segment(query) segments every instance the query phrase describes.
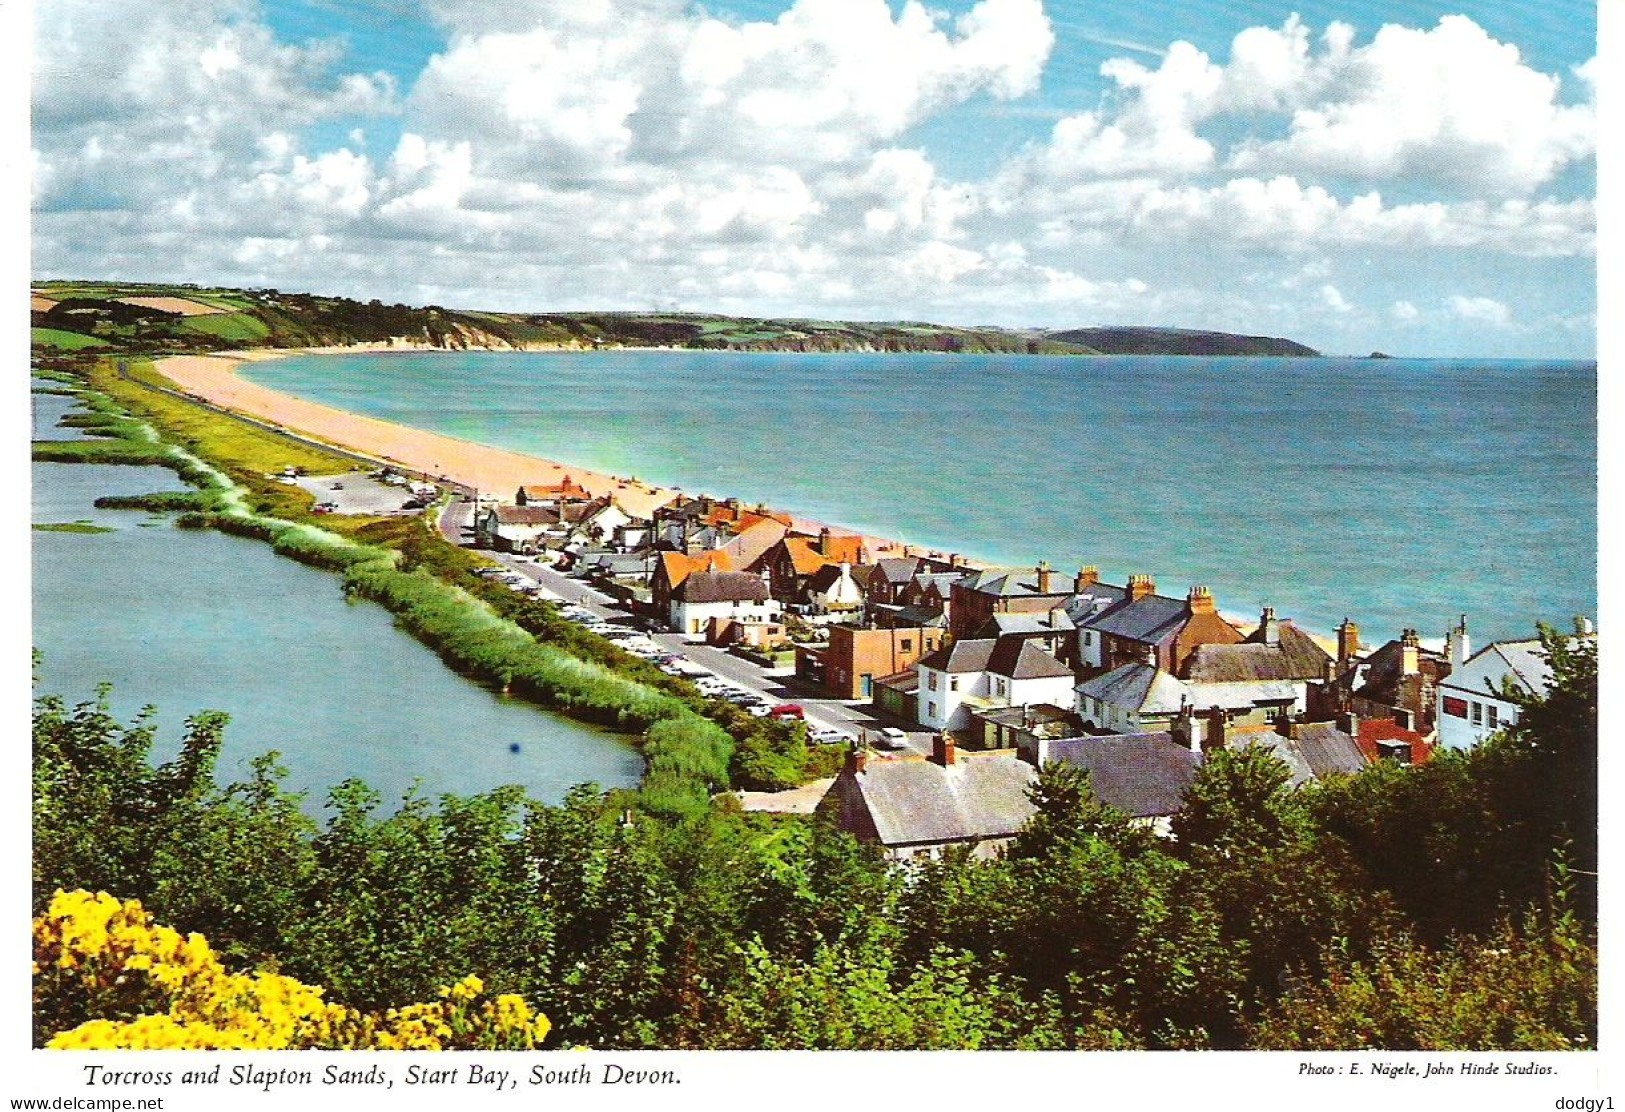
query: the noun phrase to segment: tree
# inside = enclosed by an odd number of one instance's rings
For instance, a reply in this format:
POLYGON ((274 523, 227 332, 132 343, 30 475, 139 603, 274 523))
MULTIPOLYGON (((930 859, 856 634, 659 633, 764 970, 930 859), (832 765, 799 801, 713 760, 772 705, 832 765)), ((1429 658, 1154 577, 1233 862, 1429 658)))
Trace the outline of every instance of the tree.
POLYGON ((1284 844, 1303 836, 1307 828, 1307 813, 1289 785, 1291 776, 1289 768, 1264 746, 1251 745, 1238 749, 1223 749, 1206 756, 1171 825, 1174 837, 1187 858, 1209 849, 1225 857, 1284 844))

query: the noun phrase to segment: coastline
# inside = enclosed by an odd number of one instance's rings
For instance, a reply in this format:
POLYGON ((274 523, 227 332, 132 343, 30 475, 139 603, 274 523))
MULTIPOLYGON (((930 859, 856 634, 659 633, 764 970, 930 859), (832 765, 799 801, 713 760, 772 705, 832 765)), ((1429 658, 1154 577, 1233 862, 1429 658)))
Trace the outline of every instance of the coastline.
MULTIPOLYGON (((388 341, 314 347, 229 351, 208 355, 174 355, 153 360, 157 371, 187 393, 209 405, 260 420, 338 448, 373 457, 397 467, 510 498, 520 485, 557 483, 567 476, 597 495, 610 495, 625 508, 647 515, 682 492, 677 487, 665 487, 356 414, 248 382, 236 373, 241 364, 310 355, 380 355, 456 351, 422 341, 400 338, 388 341)), ((826 526, 836 535, 861 535, 873 559, 934 554, 936 550, 804 517, 780 506, 773 509, 789 513, 797 530, 813 534, 826 526)), ((1246 635, 1256 626, 1257 616, 1221 611, 1219 615, 1246 635)), ((1336 637, 1327 631, 1298 627, 1329 651, 1336 649, 1336 637)), ((572 352, 590 349, 531 346, 513 350, 572 352)), ((970 570, 993 566, 968 557, 962 561, 970 570)))
MULTIPOLYGON (((251 383, 236 374, 240 364, 307 355, 380 355, 448 350, 425 342, 404 340, 324 347, 223 352, 211 355, 179 355, 154 359, 155 370, 186 393, 214 407, 260 420, 330 445, 372 457, 405 471, 446 479, 467 487, 511 499, 521 485, 553 485, 568 477, 596 496, 610 496, 635 516, 646 516, 684 492, 667 487, 363 416, 251 383)), ((874 558, 921 554, 927 549, 800 516, 788 510, 797 529, 814 533, 826 526, 836 535, 861 535, 874 558)), ((528 348, 523 350, 569 352, 570 348, 528 348)))

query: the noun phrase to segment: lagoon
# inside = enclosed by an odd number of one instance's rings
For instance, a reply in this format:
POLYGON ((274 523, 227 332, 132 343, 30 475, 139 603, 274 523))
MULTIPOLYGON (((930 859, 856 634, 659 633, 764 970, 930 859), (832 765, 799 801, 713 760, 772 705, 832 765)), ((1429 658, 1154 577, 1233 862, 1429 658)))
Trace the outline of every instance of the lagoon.
POLYGON ((1166 595, 1207 584, 1226 611, 1246 617, 1266 604, 1318 632, 1352 616, 1375 644, 1412 625, 1433 640, 1465 612, 1476 640, 1531 637, 1537 619, 1559 624, 1596 610, 1596 364, 1573 362, 826 354, 610 351, 583 353, 470 352, 298 357, 244 365, 251 381, 343 409, 589 468, 754 501, 885 536, 1014 566, 1047 559, 1064 573, 1090 562, 1111 582, 1150 572, 1166 595))
POLYGON ((636 786, 643 763, 628 739, 498 695, 449 671, 431 651, 394 626, 390 614, 370 602, 346 602, 337 576, 277 556, 264 543, 214 532, 175 529, 167 516, 93 508, 96 496, 181 488, 172 473, 156 468, 34 463, 34 522, 89 520, 115 531, 96 534, 33 532, 34 646, 43 653, 35 690, 77 702, 94 698, 98 683, 111 682, 111 710, 127 722, 147 703, 159 707, 157 761, 177 752, 185 717, 207 708, 231 714, 217 774, 222 783, 248 778, 251 758, 275 748, 289 769, 288 787, 308 792, 306 810, 318 815, 329 788, 350 777, 364 779, 391 805, 418 780, 425 795, 477 792, 512 783, 545 802, 558 802, 573 784, 591 781, 608 788, 636 786))

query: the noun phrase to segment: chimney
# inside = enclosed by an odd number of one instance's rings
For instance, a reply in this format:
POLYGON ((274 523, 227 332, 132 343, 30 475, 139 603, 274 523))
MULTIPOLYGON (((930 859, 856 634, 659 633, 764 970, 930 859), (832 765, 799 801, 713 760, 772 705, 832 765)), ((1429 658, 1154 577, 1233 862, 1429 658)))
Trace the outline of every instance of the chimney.
POLYGON ((1273 607, 1265 606, 1262 611, 1259 628, 1259 640, 1266 645, 1278 645, 1280 641, 1280 634, 1278 621, 1273 607))
POLYGON ((1053 608, 1049 611, 1048 618, 1048 624, 1053 629, 1062 629, 1068 626, 1065 610, 1060 608, 1053 608))
POLYGON ((932 753, 932 761, 946 768, 954 766, 957 761, 956 745, 951 736, 945 732, 938 732, 933 736, 932 753))
POLYGON ((1280 736, 1290 739, 1294 736, 1294 722, 1292 713, 1290 708, 1283 708, 1277 715, 1275 722, 1276 731, 1280 736))
POLYGON ((1393 708, 1393 717, 1396 725, 1405 730, 1415 731, 1415 714, 1411 710, 1403 708, 1393 708))
POLYGON ((1131 575, 1128 581, 1127 590, 1131 601, 1137 601, 1154 593, 1155 589, 1154 579, 1149 575, 1131 575))
POLYGON ((831 531, 827 526, 820 529, 817 547, 819 554, 827 557, 830 555, 831 545, 831 531))
POLYGON ((1358 653, 1359 645, 1359 631, 1357 626, 1345 617, 1343 623, 1337 627, 1337 661, 1340 671, 1345 669, 1358 653))
POLYGON ((1174 744, 1189 750, 1198 751, 1198 747, 1193 742, 1193 715, 1190 707, 1187 703, 1182 705, 1180 711, 1171 722, 1170 731, 1174 744))
POLYGON ((1074 593, 1081 593, 1098 581, 1098 569, 1091 564, 1081 567, 1074 580, 1074 593))
POLYGON ((1358 737, 1360 722, 1359 716, 1350 710, 1345 710, 1337 715, 1335 722, 1337 729, 1352 737, 1358 737))
POLYGON ((1419 636, 1415 628, 1407 628, 1402 631, 1400 642, 1401 652, 1401 661, 1400 672, 1402 676, 1416 675, 1419 671, 1419 653, 1420 647, 1419 636))
POLYGON ((1050 593, 1052 573, 1047 561, 1041 561, 1036 567, 1037 579, 1037 593, 1042 594, 1050 593))
POLYGON ((948 564, 950 569, 956 569, 960 566, 962 558, 958 553, 950 553, 948 557, 948 564))
POLYGON ((845 771, 849 772, 854 775, 860 774, 865 771, 870 755, 867 745, 861 742, 854 745, 848 752, 845 764, 845 771))
POLYGON ((740 507, 740 501, 736 498, 729 498, 724 501, 723 505, 729 509, 734 511, 738 511, 740 507))
POLYGON ((1462 614, 1457 626, 1446 633, 1446 655, 1452 672, 1460 670, 1470 655, 1470 644, 1467 628, 1466 615, 1462 614))
POLYGON ((1412 744, 1401 740, 1385 740, 1377 742, 1377 747, 1381 756, 1394 761, 1403 766, 1410 766, 1413 762, 1412 744))
POLYGON ((1193 615, 1210 615, 1216 613, 1216 605, 1209 589, 1204 586, 1193 586, 1190 590, 1187 597, 1187 606, 1193 615))
POLYGON ((1204 754, 1224 749, 1226 738, 1226 718, 1224 710, 1216 705, 1210 708, 1206 715, 1207 727, 1201 745, 1201 750, 1204 754))

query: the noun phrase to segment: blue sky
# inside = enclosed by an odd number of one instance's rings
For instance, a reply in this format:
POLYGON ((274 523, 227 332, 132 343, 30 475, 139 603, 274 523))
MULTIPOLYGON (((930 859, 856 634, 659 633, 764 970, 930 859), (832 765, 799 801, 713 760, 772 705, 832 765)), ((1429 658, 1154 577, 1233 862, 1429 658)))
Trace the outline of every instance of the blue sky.
POLYGON ((1259 3, 811 0, 730 0, 700 7, 673 0, 430 0, 170 0, 59 0, 37 14, 34 92, 35 272, 272 286, 491 308, 659 308, 1053 326, 1105 323, 1169 324, 1287 335, 1333 353, 1589 357, 1595 352, 1595 12, 1591 4, 1259 3))

